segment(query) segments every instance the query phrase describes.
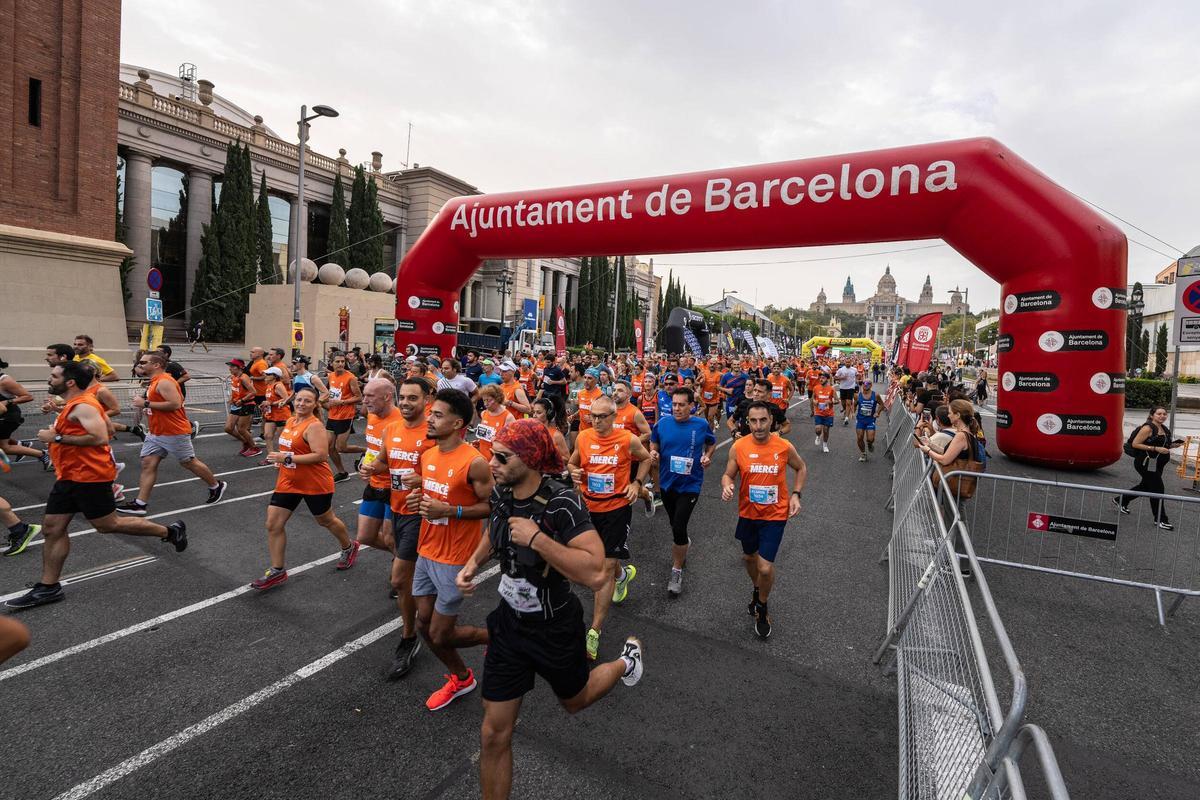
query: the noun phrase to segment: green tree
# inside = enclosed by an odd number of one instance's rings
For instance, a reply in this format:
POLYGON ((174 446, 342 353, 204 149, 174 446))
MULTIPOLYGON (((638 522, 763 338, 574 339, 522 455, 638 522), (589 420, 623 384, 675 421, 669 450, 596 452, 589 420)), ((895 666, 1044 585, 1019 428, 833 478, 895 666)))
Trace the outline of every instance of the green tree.
POLYGON ((1167 366, 1168 332, 1167 325, 1161 322, 1156 331, 1155 350, 1155 374, 1160 376, 1165 373, 1167 366))
POLYGON ((1150 346, 1150 335, 1148 330, 1143 329, 1140 338, 1140 344, 1136 368, 1144 370, 1147 369, 1150 346))
POLYGON ((248 147, 243 148, 238 141, 228 144, 225 172, 222 182, 221 195, 211 225, 206 227, 201 243, 201 264, 192 298, 193 318, 198 315, 206 320, 206 329, 214 339, 236 341, 242 337, 250 290, 256 284, 259 265, 259 255, 253 186, 248 147))
POLYGON ((212 224, 202 226, 201 245, 202 254, 196 277, 191 304, 191 315, 193 319, 205 319, 206 333, 214 340, 229 340, 229 331, 236 329, 243 319, 227 296, 231 288, 224 277, 220 241, 212 224))
POLYGON ((348 218, 349 254, 345 264, 346 268, 360 268, 367 269, 372 255, 368 251, 366 240, 368 235, 367 185, 364 171, 360 165, 355 170, 355 176, 352 184, 348 218))
POLYGON ((367 262, 365 268, 370 274, 386 270, 387 266, 384 261, 384 220, 378 200, 378 188, 374 175, 367 181, 366 196, 366 214, 364 226, 366 238, 363 244, 367 262))
POLYGON ((329 221, 328 248, 327 258, 335 263, 342 264, 346 263, 349 256, 348 247, 350 242, 347 224, 347 212, 343 182, 340 173, 336 176, 333 187, 329 221))
POLYGON ((256 240, 258 255, 258 281, 263 284, 275 284, 280 282, 280 277, 275 260, 275 256, 273 248, 273 221, 271 215, 265 171, 261 175, 258 198, 256 208, 256 240))
POLYGON ((591 257, 582 257, 581 262, 577 292, 577 301, 576 306, 573 310, 575 323, 571 331, 573 335, 573 342, 576 346, 583 345, 590 338, 591 326, 591 257))

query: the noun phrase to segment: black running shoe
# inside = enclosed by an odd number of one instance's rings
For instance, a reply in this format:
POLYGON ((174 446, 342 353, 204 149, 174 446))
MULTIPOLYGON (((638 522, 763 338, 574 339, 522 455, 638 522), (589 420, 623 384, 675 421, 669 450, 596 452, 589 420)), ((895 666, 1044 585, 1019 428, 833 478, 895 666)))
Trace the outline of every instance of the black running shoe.
POLYGON ((146 437, 146 434, 143 428, 139 425, 134 425, 136 426, 131 427, 128 432, 135 436, 140 440, 144 442, 146 437))
POLYGON ((768 612, 767 605, 760 603, 756 611, 754 626, 755 632, 760 638, 765 640, 771 635, 772 627, 771 621, 768 612))
POLYGON ((752 617, 756 616, 758 606, 761 605, 759 597, 759 593, 757 587, 755 587, 753 593, 752 598, 747 607, 747 614, 752 617))
POLYGON ((349 478, 349 473, 345 472, 340 472, 333 475, 334 483, 339 482, 343 482, 349 478))
POLYGON ((227 482, 221 480, 216 488, 210 488, 207 500, 206 499, 205 504, 213 504, 219 502, 222 498, 228 486, 227 482))
POLYGON ((168 531, 168 535, 164 538, 164 542, 174 545, 176 552, 183 552, 188 547, 188 540, 186 530, 186 525, 183 520, 178 520, 167 527, 168 531))
POLYGON ((32 589, 22 596, 8 600, 5 604, 6 607, 14 609, 27 609, 64 600, 65 594, 61 584, 57 583, 50 585, 35 583, 32 589))
POLYGON ((421 642, 420 637, 414 636, 410 638, 402 638, 395 652, 395 657, 386 676, 389 681, 402 678, 411 670, 414 658, 421 651, 421 642))
POLYGON ((148 505, 142 504, 135 501, 131 501, 115 507, 119 513, 135 516, 146 516, 148 512, 148 505))
POLYGON ((38 458, 44 471, 53 471, 54 466, 47 451, 43 451, 38 458))

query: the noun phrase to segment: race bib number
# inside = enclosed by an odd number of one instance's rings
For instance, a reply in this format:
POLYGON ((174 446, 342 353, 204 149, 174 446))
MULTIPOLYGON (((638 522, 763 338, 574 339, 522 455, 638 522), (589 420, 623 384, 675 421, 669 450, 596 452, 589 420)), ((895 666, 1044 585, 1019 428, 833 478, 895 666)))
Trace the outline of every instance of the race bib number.
POLYGON ((343 397, 342 396, 341 389, 336 387, 330 387, 329 390, 330 395, 330 399, 339 400, 343 397))
POLYGON ((774 485, 766 486, 754 485, 749 487, 749 498, 751 503, 762 505, 775 505, 778 501, 778 487, 774 485))
POLYGON ((587 485, 589 494, 602 495, 612 494, 615 493, 615 474, 611 473, 587 473, 587 485))
POLYGON ((714 396, 714 393, 710 391, 706 391, 702 393, 705 400, 712 400, 714 396))
POLYGON ((670 461, 670 471, 675 474, 686 475, 690 475, 693 467, 694 459, 690 457, 675 456, 671 456, 670 461))
POLYGON ((507 604, 515 611, 522 613, 529 613, 542 611, 543 607, 537 595, 537 588, 523 578, 513 578, 504 573, 499 580, 498 592, 507 604))
POLYGON ((782 399, 783 395, 782 389, 772 389, 772 398, 777 399, 782 399))
POLYGON ((484 441, 493 442, 496 430, 493 427, 481 424, 476 425, 476 433, 477 439, 484 441))
POLYGON ((389 470, 391 481, 391 489, 397 491, 404 491, 408 489, 403 483, 404 479, 415 472, 412 468, 399 468, 389 470))
POLYGON ((830 405, 824 402, 818 402, 817 407, 819 411, 825 411, 829 409, 830 405))

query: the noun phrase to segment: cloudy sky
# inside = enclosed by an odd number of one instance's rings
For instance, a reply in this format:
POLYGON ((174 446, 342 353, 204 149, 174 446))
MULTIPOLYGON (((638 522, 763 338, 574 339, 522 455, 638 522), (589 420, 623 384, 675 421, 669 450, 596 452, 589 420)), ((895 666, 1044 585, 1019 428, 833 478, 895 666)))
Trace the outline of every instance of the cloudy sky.
MULTIPOLYGON (((982 135, 995 137, 1071 191, 1141 229, 1120 225, 1130 237, 1130 280, 1146 279, 1194 244, 1200 165, 1196 144, 1200 121, 1200 77, 1188 37, 1200 21, 1200 5, 1184 2, 1012 2, 1003 4, 916 2, 567 2, 348 0, 332 3, 307 0, 124 0, 122 61, 171 72, 187 60, 224 95, 287 136, 301 103, 334 105, 342 117, 313 124, 312 147, 330 155, 345 146, 352 161, 368 161, 372 150, 383 151, 385 169, 400 167, 412 121, 412 161, 437 167, 490 192, 687 172, 982 135)), ((834 300, 849 274, 863 299, 890 262, 902 295, 915 299, 928 272, 940 297, 956 284, 968 288, 974 309, 998 305, 999 287, 944 244, 915 242, 824 248, 655 256, 660 274, 671 264, 697 299, 716 300, 724 287, 760 304, 808 306, 822 285, 834 300)))

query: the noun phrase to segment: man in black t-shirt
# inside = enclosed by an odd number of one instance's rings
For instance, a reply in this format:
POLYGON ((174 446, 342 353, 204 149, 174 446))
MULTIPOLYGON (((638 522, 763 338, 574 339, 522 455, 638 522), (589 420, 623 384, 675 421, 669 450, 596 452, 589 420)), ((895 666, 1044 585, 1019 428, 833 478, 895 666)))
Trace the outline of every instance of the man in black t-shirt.
POLYGON ((540 392, 544 395, 556 394, 565 400, 568 380, 566 369, 566 356, 558 356, 543 372, 540 392))
POLYGON ((504 426, 493 439, 491 467, 496 479, 489 532, 457 576, 456 585, 465 596, 474 592, 479 567, 494 554, 501 560, 500 605, 486 618, 489 638, 482 682, 484 714, 481 737, 480 778, 485 798, 508 798, 511 790, 512 762, 512 737, 523 695, 532 690, 536 674, 548 682, 564 708, 574 714, 604 697, 619 680, 632 687, 642 677, 642 645, 636 637, 627 638, 621 657, 588 670, 582 606, 569 587, 572 580, 598 591, 606 582, 604 547, 581 498, 571 486, 544 476, 561 474, 565 467, 547 427, 532 419, 522 419, 504 426))
POLYGON ((772 432, 778 432, 784 435, 790 432, 790 423, 787 418, 785 411, 769 401, 772 386, 769 380, 758 380, 747 381, 744 397, 739 403, 733 415, 728 418, 728 426, 734 438, 751 434, 747 416, 751 404, 759 401, 768 402, 772 416, 772 432))

